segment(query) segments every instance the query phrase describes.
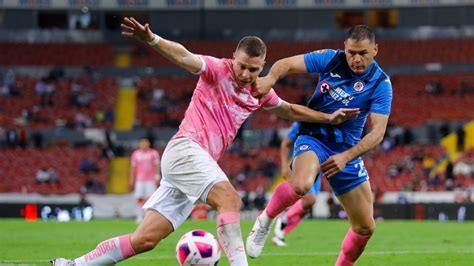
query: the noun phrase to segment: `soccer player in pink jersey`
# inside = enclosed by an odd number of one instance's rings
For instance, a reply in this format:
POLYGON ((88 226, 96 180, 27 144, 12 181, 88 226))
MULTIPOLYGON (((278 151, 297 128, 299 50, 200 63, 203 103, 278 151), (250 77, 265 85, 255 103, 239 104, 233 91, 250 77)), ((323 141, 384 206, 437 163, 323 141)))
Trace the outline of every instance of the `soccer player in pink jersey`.
POLYGON ((133 233, 105 240, 89 253, 73 260, 69 260, 61 258, 52 260, 53 265, 110 265, 151 249, 180 226, 188 216, 197 202, 205 202, 217 210, 217 229, 219 241, 226 255, 230 265, 248 265, 240 228, 240 220, 241 198, 216 162, 223 154, 236 135, 237 131, 248 116, 260 106, 286 119, 325 123, 341 123, 358 115, 358 109, 340 109, 330 114, 321 113, 300 105, 290 104, 280 99, 272 89, 267 95, 257 99, 251 96, 252 85, 262 70, 265 62, 266 46, 260 38, 252 36, 244 37, 239 43, 233 55, 233 59, 219 59, 209 56, 193 54, 180 44, 162 38, 152 32, 147 24, 143 25, 133 18, 125 18, 122 27, 124 36, 133 37, 152 46, 155 50, 180 67, 199 76, 194 93, 178 132, 167 145, 162 157, 162 174, 161 185, 144 205, 146 211, 144 219, 133 233))
POLYGON ((137 201, 137 214, 136 220, 138 224, 143 220, 143 205, 154 192, 159 185, 161 177, 160 162, 160 156, 157 150, 151 148, 149 139, 144 138, 139 140, 139 148, 132 153, 129 180, 129 189, 134 191, 134 196, 137 201))

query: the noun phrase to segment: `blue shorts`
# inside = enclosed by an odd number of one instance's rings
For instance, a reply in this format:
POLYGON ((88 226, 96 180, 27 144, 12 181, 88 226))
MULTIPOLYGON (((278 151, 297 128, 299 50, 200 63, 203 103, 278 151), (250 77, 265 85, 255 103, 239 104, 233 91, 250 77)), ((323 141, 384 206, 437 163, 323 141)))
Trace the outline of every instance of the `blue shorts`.
MULTIPOLYGON (((353 189, 369 179, 368 174, 361 157, 360 157, 348 162, 345 168, 340 172, 328 179, 329 182, 336 196, 343 194, 353 189)), ((305 135, 299 135, 295 142, 293 153, 293 158, 294 158, 308 151, 312 151, 315 152, 321 164, 327 160, 331 156, 339 153, 343 151, 335 151, 316 138, 305 135)), ((320 180, 322 176, 322 172, 320 172, 317 180, 320 180)))

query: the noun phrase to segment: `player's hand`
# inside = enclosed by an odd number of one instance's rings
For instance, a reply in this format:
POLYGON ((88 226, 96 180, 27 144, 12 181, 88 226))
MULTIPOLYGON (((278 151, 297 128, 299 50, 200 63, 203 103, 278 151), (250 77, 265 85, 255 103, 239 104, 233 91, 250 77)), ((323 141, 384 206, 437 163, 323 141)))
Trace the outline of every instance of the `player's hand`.
POLYGON ((252 87, 252 93, 251 91, 252 96, 256 98, 260 98, 265 95, 268 94, 271 89, 274 85, 276 81, 272 78, 270 76, 266 76, 264 77, 260 77, 255 81, 253 86, 252 87))
POLYGON ((144 26, 135 19, 136 18, 130 17, 125 17, 122 24, 121 25, 122 31, 122 35, 128 37, 132 37, 142 42, 149 42, 153 40, 154 36, 154 35, 150 29, 149 25, 147 22, 144 26))
POLYGON ((129 183, 129 186, 128 187, 130 192, 134 191, 134 183, 129 183))
POLYGON ((327 178, 330 178, 340 172, 346 165, 349 160, 344 153, 340 153, 329 157, 321 166, 323 173, 327 178))
POLYGON ((283 165, 281 171, 281 176, 284 178, 288 180, 291 176, 291 171, 289 167, 289 166, 284 167, 283 165))
POLYGON ((331 114, 330 113, 330 118, 329 120, 331 125, 337 125, 342 123, 349 119, 357 118, 360 113, 360 112, 359 108, 341 108, 336 111, 331 114))

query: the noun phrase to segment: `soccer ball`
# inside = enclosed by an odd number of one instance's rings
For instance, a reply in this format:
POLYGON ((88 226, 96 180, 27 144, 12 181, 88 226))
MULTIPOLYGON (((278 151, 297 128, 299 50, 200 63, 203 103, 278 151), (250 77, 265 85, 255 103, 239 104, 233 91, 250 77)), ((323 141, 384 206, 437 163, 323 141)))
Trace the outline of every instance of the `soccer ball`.
POLYGON ((179 265, 184 266, 200 265, 205 266, 214 266, 218 264, 221 254, 220 245, 212 234, 204 230, 193 230, 183 235, 178 242, 176 248, 176 255, 179 265))

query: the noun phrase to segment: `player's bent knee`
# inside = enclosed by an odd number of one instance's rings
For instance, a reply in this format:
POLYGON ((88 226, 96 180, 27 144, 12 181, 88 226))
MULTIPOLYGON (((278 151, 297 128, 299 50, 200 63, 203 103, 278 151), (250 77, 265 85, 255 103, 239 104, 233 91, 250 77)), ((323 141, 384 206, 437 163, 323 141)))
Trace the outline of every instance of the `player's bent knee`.
POLYGON ((352 230, 358 234, 366 236, 370 236, 374 233, 375 229, 375 224, 371 225, 364 225, 354 226, 352 230))
POLYGON ((231 198, 225 203, 226 207, 226 209, 233 211, 240 211, 240 210, 242 206, 242 201, 239 195, 237 193, 237 195, 231 198))
POLYGON ((217 209, 220 210, 218 209, 225 211, 240 211, 242 205, 242 201, 239 194, 236 191, 235 193, 231 193, 228 195, 226 195, 225 200, 223 200, 216 203, 218 204, 217 209))
POLYGON ((308 186, 308 185, 303 182, 299 182, 295 181, 297 182, 290 182, 291 187, 295 193, 301 196, 303 196, 311 189, 311 185, 308 186))

